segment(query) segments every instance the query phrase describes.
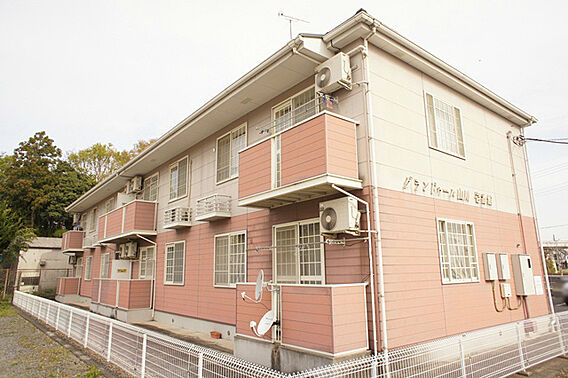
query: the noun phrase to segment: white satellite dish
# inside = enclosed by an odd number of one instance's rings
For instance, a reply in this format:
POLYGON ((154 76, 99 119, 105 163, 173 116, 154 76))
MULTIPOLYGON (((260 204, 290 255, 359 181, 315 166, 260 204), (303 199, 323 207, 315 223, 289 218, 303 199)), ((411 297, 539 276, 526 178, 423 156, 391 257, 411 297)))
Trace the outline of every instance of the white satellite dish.
POLYGON ((258 327, 255 331, 256 322, 252 321, 250 322, 250 326, 254 333, 259 337, 263 336, 267 331, 271 328, 275 321, 275 316, 273 310, 271 310, 264 314, 259 323, 258 327))
POLYGON ((261 299, 262 295, 262 291, 264 283, 264 273, 262 269, 261 269, 258 274, 256 282, 255 293, 255 297, 256 301, 259 301, 261 299))

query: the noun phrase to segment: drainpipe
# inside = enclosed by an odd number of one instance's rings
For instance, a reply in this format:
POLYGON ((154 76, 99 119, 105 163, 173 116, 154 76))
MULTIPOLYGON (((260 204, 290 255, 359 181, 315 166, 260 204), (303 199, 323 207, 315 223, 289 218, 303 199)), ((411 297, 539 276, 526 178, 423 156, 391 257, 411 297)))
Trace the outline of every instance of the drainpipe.
POLYGON ((373 117, 372 104, 370 85, 370 71, 368 59, 369 49, 368 41, 377 31, 377 27, 373 25, 373 28, 369 35, 364 38, 363 43, 364 49, 361 50, 365 76, 362 83, 366 85, 364 90, 367 125, 369 153, 369 175, 371 184, 374 221, 374 228, 376 232, 375 246, 377 255, 378 271, 380 317, 381 329, 381 341, 385 362, 386 376, 390 378, 390 369, 388 349, 388 341, 385 298, 384 283, 383 256, 382 251, 378 194, 378 181, 376 175, 376 150, 374 142, 375 136, 373 117))
POLYGON ((141 239, 153 245, 154 247, 154 253, 153 272, 153 276, 152 303, 152 320, 154 320, 155 312, 155 308, 156 286, 156 273, 157 251, 157 243, 149 239, 138 234, 136 236, 141 239))
MULTIPOLYGON (((523 155, 525 166, 526 171, 531 203, 531 207, 533 214, 536 231, 537 241, 539 245, 543 267, 544 276, 548 293, 548 300, 551 313, 554 314, 555 312, 554 306, 552 301, 549 277, 547 269, 546 262, 541 235, 537 217, 535 201, 529 162, 528 157, 528 153, 525 142, 522 147, 523 151, 523 155)), ((524 135, 524 128, 521 128, 521 135, 525 136, 524 135)), ((535 122, 531 121, 526 125, 529 126, 535 122)))
POLYGON ((372 309, 372 322, 373 326, 372 330, 373 334, 373 344, 374 354, 377 354, 377 343, 376 320, 376 309, 375 298, 374 275, 373 257, 372 248, 372 237, 371 228, 370 211, 368 202, 363 200, 352 194, 338 187, 334 184, 331 186, 336 190, 350 197, 355 199, 359 202, 364 204, 366 209, 366 216, 368 239, 368 254, 370 274, 369 273, 370 279, 371 303, 372 309))

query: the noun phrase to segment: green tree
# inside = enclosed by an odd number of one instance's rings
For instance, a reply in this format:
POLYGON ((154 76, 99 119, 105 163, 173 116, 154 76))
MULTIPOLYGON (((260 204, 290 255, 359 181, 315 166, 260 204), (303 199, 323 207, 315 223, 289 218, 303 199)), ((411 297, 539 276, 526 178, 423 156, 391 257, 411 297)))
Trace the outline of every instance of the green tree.
POLYGON ((26 252, 31 241, 36 236, 31 228, 24 227, 23 223, 16 213, 7 207, 4 202, 0 202, 0 266, 7 268, 14 266, 21 252, 26 252))

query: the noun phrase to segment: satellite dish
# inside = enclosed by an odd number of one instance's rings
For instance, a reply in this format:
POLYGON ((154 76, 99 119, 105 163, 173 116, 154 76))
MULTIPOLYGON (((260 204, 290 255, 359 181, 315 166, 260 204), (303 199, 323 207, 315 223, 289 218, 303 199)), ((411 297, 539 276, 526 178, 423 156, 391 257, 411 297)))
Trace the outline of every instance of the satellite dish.
POLYGON ((327 67, 325 67, 316 73, 316 81, 319 88, 323 88, 329 84, 331 77, 331 70, 327 67))
POLYGON ((273 310, 271 310, 264 314, 264 315, 261 319, 257 328, 257 332, 256 333, 261 336, 265 334, 272 326, 273 325, 275 320, 275 316, 273 310))
POLYGON ((256 301, 259 301, 261 299, 262 295, 262 291, 264 283, 264 273, 262 269, 261 269, 258 274, 256 282, 255 293, 255 297, 256 301))
POLYGON ((323 228, 329 231, 329 230, 333 230, 336 225, 337 221, 337 214, 334 208, 329 207, 324 209, 321 216, 320 222, 323 228))

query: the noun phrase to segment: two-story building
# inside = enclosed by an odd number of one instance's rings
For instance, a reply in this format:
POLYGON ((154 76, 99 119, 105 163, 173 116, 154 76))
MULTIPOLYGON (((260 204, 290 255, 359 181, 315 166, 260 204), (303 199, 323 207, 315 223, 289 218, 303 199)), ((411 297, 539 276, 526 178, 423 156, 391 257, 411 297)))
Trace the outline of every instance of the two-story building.
POLYGON ((69 206, 82 230, 66 233, 63 251, 76 255, 76 277, 61 280, 58 300, 84 302, 94 311, 130 322, 153 320, 204 332, 215 331, 234 341, 236 355, 288 371, 536 316, 551 312, 537 229, 526 152, 516 138, 536 119, 403 37, 362 10, 327 33, 299 35, 158 139, 155 143, 69 206), (258 301, 255 296, 255 282, 261 270, 267 283, 258 301))

